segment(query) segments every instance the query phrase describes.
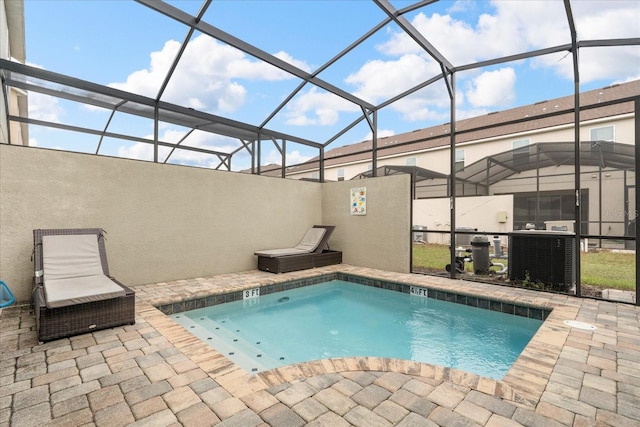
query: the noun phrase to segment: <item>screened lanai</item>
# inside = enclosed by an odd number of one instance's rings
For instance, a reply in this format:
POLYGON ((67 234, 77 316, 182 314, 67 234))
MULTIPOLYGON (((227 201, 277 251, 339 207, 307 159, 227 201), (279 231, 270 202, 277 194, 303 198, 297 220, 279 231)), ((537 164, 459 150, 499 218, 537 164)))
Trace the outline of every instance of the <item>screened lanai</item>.
MULTIPOLYGON (((282 178, 298 158, 294 153, 303 150, 318 158, 320 182, 324 181, 324 151, 371 136, 372 177, 383 171, 378 164, 378 140, 383 131, 393 128, 400 111, 406 116, 419 109, 423 117, 433 117, 443 123, 455 123, 462 115, 463 99, 472 99, 473 91, 460 96, 470 78, 484 72, 497 73, 503 67, 523 63, 561 63, 567 93, 574 93, 574 125, 582 121, 578 94, 584 81, 584 58, 624 55, 631 50, 630 65, 640 45, 640 30, 621 34, 613 30, 615 23, 584 31, 591 10, 580 1, 547 2, 545 13, 560 21, 561 32, 536 36, 536 30, 520 32, 505 26, 505 34, 475 32, 476 38, 470 39, 463 26, 457 27, 458 45, 447 45, 439 35, 420 26, 424 19, 442 16, 445 2, 417 1, 328 2, 334 19, 315 22, 312 2, 277 2, 278 6, 298 13, 296 21, 284 21, 274 9, 267 19, 233 27, 224 21, 225 14, 243 14, 242 7, 230 2, 195 2, 138 0, 134 2, 116 2, 110 17, 88 16, 81 29, 99 31, 122 25, 129 41, 116 46, 113 39, 95 47, 104 57, 102 62, 74 68, 61 61, 56 68, 29 63, 29 45, 24 60, 13 60, 21 55, 4 56, 0 61, 6 120, 6 142, 28 144, 29 139, 44 129, 54 129, 76 143, 66 149, 99 155, 135 158, 157 163, 173 163, 231 171, 248 170, 257 175, 266 164, 279 163, 282 178), (237 76, 250 65, 257 65, 255 73, 274 77, 259 82, 277 88, 278 94, 262 99, 257 94, 249 104, 255 109, 245 116, 225 105, 231 99, 220 94, 215 108, 194 96, 180 96, 181 83, 201 75, 189 64, 198 44, 229 49, 248 61, 237 63, 237 76), (132 89, 122 74, 102 75, 99 68, 116 69, 118 52, 133 49, 139 34, 136 22, 122 23, 116 18, 132 12, 138 17, 153 22, 158 45, 171 44, 170 59, 148 73, 154 72, 153 84, 132 89), (23 102, 13 102, 12 97, 32 102, 44 96, 73 111, 99 111, 86 122, 73 113, 52 117, 30 113, 23 102), (375 82, 359 82, 360 71, 383 60, 397 48, 408 54, 402 61, 416 60, 403 69, 401 59, 375 71, 375 82), (536 40, 529 43, 516 43, 508 49, 461 55, 461 47, 473 51, 472 45, 491 46, 497 37, 519 39, 525 35, 536 40), (323 56, 310 64, 303 61, 306 51, 323 49, 323 56), (281 46, 286 38, 299 40, 293 57, 281 46), (427 101, 438 96, 441 114, 432 114, 436 107, 427 101), (322 99, 314 110, 304 110, 310 99, 322 99), (361 51, 376 51, 379 56, 362 60, 361 51), (394 35, 387 44, 379 41, 382 34, 394 35), (367 92, 368 85, 376 85, 377 91, 367 92), (340 27, 344 38, 333 36, 340 27), (307 28, 299 24, 304 16, 307 28), (275 151, 275 159, 266 155, 275 151)), ((560 166, 570 166, 574 192, 580 195, 583 175, 617 170, 625 172, 625 186, 637 188, 635 145, 581 143, 578 126, 574 126, 572 141, 546 145, 534 144, 528 152, 518 149, 489 156, 453 174, 416 180, 415 197, 436 183, 451 200, 451 231, 455 233, 456 197, 498 191, 499 184, 533 173, 528 180, 544 179, 531 171, 560 166)), ((455 149, 459 144, 456 129, 450 126, 450 170, 455 170, 455 149)), ((194 81, 191 95, 219 84, 214 75, 209 81, 194 81)), ((552 98, 541 82, 524 82, 521 86, 537 84, 541 97, 552 98)), ((582 207, 577 196, 573 214, 580 219, 582 207)), ((520 16, 517 28, 527 28, 527 21, 520 16)), ((266 2, 248 7, 271 9, 266 2)), ((463 111, 467 118, 473 108, 463 111)), ((415 121, 409 126, 424 127, 415 121)), ((45 148, 43 137, 38 145, 45 148)))
MULTIPOLYGON (((337 43, 332 55, 311 69, 262 49, 260 40, 250 36, 252 42, 237 36, 221 22, 215 25, 217 3, 206 0, 197 7, 198 2, 170 2, 138 0, 134 8, 145 8, 149 18, 171 26, 170 34, 183 34, 171 63, 166 65, 157 86, 137 93, 118 89, 118 85, 101 83, 69 73, 65 74, 3 58, 0 67, 5 88, 14 88, 19 93, 40 94, 101 109, 108 113, 97 127, 29 117, 25 111, 11 111, 8 116, 10 122, 29 124, 32 128, 47 127, 93 135, 92 144, 83 150, 97 154, 107 154, 110 141, 117 140, 148 145, 152 154, 147 160, 172 163, 176 152, 189 151, 212 157, 209 167, 233 170, 232 160, 244 155, 249 157, 252 170, 257 173, 264 160, 260 158, 263 146, 275 146, 280 154, 284 176, 287 163, 287 144, 308 147, 316 151, 322 164, 324 151, 355 127, 367 129, 373 135, 372 162, 376 162, 376 142, 379 125, 378 115, 398 102, 424 95, 427 88, 435 86, 449 94, 451 117, 455 121, 456 76, 517 61, 537 58, 541 60, 555 54, 574 57, 575 91, 579 92, 579 50, 640 46, 640 37, 606 38, 606 30, 594 39, 579 39, 576 24, 584 12, 571 1, 555 2, 552 7, 563 16, 566 28, 564 43, 545 45, 539 49, 512 52, 508 55, 488 57, 469 63, 458 61, 455 52, 441 50, 429 37, 418 30, 412 18, 437 6, 438 2, 424 1, 410 3, 378 0, 343 5, 346 13, 352 7, 376 11, 377 20, 369 18, 369 24, 362 22, 354 23, 352 39, 337 43), (198 43, 204 39, 213 40, 253 58, 268 71, 286 74, 289 80, 288 89, 281 91, 280 102, 266 110, 258 120, 240 121, 229 115, 211 113, 214 109, 173 102, 177 97, 172 91, 177 79, 184 78, 183 62, 187 62, 191 43, 198 43), (438 70, 421 76, 418 83, 399 92, 382 97, 362 96, 329 73, 333 67, 337 67, 373 40, 379 33, 391 30, 424 55, 425 60, 438 70), (346 119, 341 120, 328 132, 294 133, 279 125, 278 116, 294 104, 299 96, 310 89, 350 105, 342 114, 346 119), (118 118, 123 115, 133 116, 151 121, 156 129, 151 137, 132 135, 119 131, 118 118), (211 144, 198 144, 193 141, 199 133, 225 137, 225 148, 211 144), (167 125, 178 126, 182 130, 180 139, 166 140, 159 129, 167 125)), ((388 74, 387 79, 404 78, 388 74)), ((300 7, 294 2, 289 8, 300 7)), ((451 132, 453 144, 456 132, 451 132)))

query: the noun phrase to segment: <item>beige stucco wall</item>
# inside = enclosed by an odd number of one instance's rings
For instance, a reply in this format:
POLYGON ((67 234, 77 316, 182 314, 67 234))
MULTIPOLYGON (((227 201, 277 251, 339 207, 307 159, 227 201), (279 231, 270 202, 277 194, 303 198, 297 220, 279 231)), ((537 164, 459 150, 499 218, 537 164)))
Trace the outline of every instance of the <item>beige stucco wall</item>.
POLYGON ((322 221, 321 184, 121 159, 0 144, 0 277, 9 285, 19 301, 27 301, 31 290, 33 229, 99 227, 107 231, 107 250, 111 274, 126 284, 138 284, 189 278, 254 269, 257 265, 254 250, 296 245, 308 227, 322 221))
POLYGON ((343 251, 343 263, 398 272, 410 272, 410 223, 411 212, 410 179, 408 174, 362 180, 324 183, 322 200, 324 220, 328 224, 333 224, 338 227, 330 246, 343 251), (350 215, 350 189, 365 187, 367 199, 367 215, 363 216, 350 215))
POLYGON ((256 269, 255 250, 295 246, 309 226, 324 223, 338 226, 328 244, 344 251, 344 262, 356 265, 384 268, 395 271, 408 271, 409 261, 408 237, 410 208, 408 176, 358 181, 356 185, 369 187, 369 214, 365 217, 350 217, 348 208, 349 187, 357 186, 350 182, 324 184, 114 158, 11 145, 0 144, 0 278, 10 286, 18 301, 29 301, 33 271, 31 257, 33 246, 33 229, 98 227, 107 230, 106 246, 111 274, 124 283, 132 285, 198 277, 256 269))

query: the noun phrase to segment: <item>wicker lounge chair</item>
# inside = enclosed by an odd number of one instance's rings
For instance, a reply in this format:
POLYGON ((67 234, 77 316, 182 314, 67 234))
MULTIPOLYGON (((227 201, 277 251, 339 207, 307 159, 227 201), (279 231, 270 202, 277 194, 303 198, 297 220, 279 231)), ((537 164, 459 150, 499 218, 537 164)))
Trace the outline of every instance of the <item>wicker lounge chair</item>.
POLYGON ((342 252, 329 250, 327 243, 336 226, 326 226, 316 225, 308 230, 298 245, 292 248, 264 250, 255 252, 258 257, 258 269, 264 271, 275 273, 282 273, 307 269, 342 263, 342 252))
POLYGON ((112 327, 135 323, 135 292, 109 276, 103 230, 99 229, 34 229, 34 302, 38 339, 43 342, 112 327))

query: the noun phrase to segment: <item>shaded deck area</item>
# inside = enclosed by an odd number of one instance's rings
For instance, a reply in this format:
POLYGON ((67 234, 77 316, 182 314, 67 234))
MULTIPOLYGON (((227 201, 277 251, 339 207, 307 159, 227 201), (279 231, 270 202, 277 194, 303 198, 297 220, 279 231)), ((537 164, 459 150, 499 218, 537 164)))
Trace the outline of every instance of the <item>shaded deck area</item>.
POLYGON ((235 426, 347 426, 432 426, 436 425, 527 426, 598 425, 634 426, 640 424, 640 307, 629 305, 428 276, 394 273, 345 265, 338 265, 278 275, 257 271, 136 286, 136 324, 40 344, 36 341, 35 320, 28 306, 4 308, 0 315, 0 426, 73 425, 121 426, 206 425, 235 426), (341 272, 375 279, 416 285, 469 297, 481 297, 513 304, 553 309, 548 318, 501 382, 453 369, 421 363, 381 358, 338 358, 291 365, 258 374, 248 373, 195 337, 156 308, 255 287, 328 274, 341 272), (572 328, 563 321, 576 320, 597 326, 595 330, 572 328))

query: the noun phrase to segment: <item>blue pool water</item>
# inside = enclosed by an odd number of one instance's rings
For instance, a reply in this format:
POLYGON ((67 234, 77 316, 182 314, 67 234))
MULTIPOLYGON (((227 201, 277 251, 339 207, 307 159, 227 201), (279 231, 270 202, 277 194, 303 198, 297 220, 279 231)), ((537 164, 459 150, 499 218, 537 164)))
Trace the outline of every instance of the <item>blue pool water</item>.
POLYGON ((338 357, 371 356, 405 359, 457 368, 495 379, 501 379, 541 325, 543 321, 402 293, 336 280, 330 282, 175 314, 170 316, 191 332, 249 372, 257 372, 289 364, 319 359, 338 357))

